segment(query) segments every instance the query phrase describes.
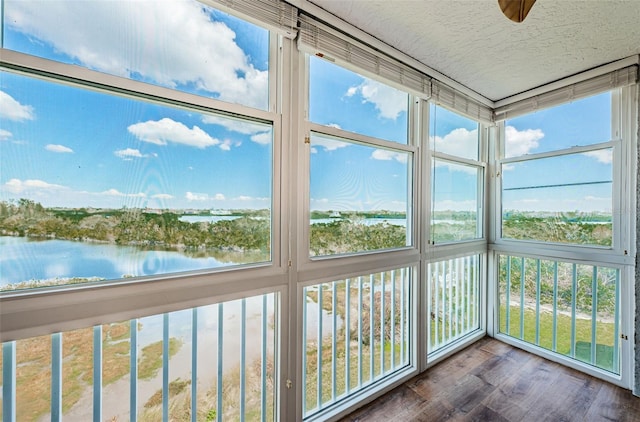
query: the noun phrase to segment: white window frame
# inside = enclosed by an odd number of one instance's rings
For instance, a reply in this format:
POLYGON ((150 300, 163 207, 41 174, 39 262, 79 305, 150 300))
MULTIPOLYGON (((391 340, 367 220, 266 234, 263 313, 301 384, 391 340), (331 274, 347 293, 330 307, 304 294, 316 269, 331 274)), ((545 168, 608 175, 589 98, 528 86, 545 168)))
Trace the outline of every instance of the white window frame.
POLYGON ((353 274, 371 272, 397 266, 415 265, 419 259, 419 234, 418 229, 417 200, 420 187, 418 182, 419 166, 419 143, 414 129, 416 112, 414 108, 418 100, 409 94, 407 144, 385 140, 309 121, 309 82, 310 58, 308 54, 300 53, 304 77, 303 114, 300 118, 301 124, 298 153, 298 179, 302 185, 298 187, 298 196, 301 200, 301 206, 298 213, 297 265, 299 281, 303 282, 329 278, 339 278, 346 274, 353 274), (311 257, 309 252, 310 230, 310 163, 311 159, 310 140, 312 133, 343 139, 346 142, 409 153, 408 172, 408 193, 407 236, 411 237, 411 245, 392 249, 354 252, 348 254, 311 257))
MULTIPOLYGON (((422 240, 419 227, 422 219, 419 212, 418 203, 424 184, 420 178, 422 161, 421 132, 417 126, 423 101, 409 93, 407 144, 393 142, 316 123, 309 121, 309 85, 310 55, 299 50, 298 55, 298 112, 291 115, 298 123, 298 136, 293 138, 292 152, 297 158, 296 180, 292 181, 293 197, 298 199, 293 206, 296 217, 291 233, 295 235, 295 246, 290 263, 293 269, 291 292, 296 292, 295 299, 297 304, 302 303, 304 287, 321 283, 406 267, 411 268, 411 293, 409 300, 411 325, 408 337, 409 341, 410 365, 389 377, 318 413, 304 420, 321 420, 347 415, 353 405, 365 399, 369 400, 381 395, 418 373, 425 365, 418 339, 423 328, 419 316, 421 260, 420 247, 422 240), (407 218, 408 234, 412 239, 411 245, 394 249, 356 252, 348 254, 311 257, 309 249, 310 223, 310 144, 311 132, 343 139, 347 142, 405 152, 411 156, 408 169, 410 195, 407 218)), ((295 408, 296 420, 300 420, 303 413, 302 404, 302 355, 307 348, 303 345, 302 306, 296 306, 296 326, 293 349, 297 358, 296 379, 300 380, 296 389, 295 408)), ((348 70, 359 73, 357 67, 343 66, 348 70)), ((379 82, 385 83, 384 79, 380 77, 379 82)))
POLYGON ((628 213, 624 213, 624 198, 628 196, 626 187, 623 181, 627 179, 629 163, 625 161, 630 136, 622 131, 622 117, 620 107, 622 100, 624 87, 611 90, 611 140, 599 143, 513 157, 504 158, 505 126, 505 121, 498 123, 498 136, 497 151, 498 157, 495 162, 494 205, 494 230, 492 234, 494 238, 493 248, 505 253, 511 252, 530 253, 547 255, 552 251, 556 257, 561 258, 590 260, 595 262, 602 261, 606 255, 604 262, 623 264, 629 263, 630 245, 628 239, 624 239, 622 234, 628 232, 629 222, 628 213), (587 245, 567 243, 554 243, 531 239, 526 240, 502 238, 502 166, 512 163, 519 163, 539 159, 560 157, 570 155, 574 155, 607 148, 611 148, 613 152, 612 173, 612 247, 593 245, 587 245))
MULTIPOLYGON (((565 261, 620 269, 620 333, 628 337, 633 334, 634 320, 633 292, 635 276, 634 271, 636 250, 634 242, 635 224, 636 161, 637 129, 637 89, 634 85, 611 88, 611 140, 607 142, 517 157, 504 158, 505 121, 499 122, 494 146, 495 154, 492 173, 493 182, 491 187, 494 194, 493 200, 492 241, 489 245, 490 270, 489 275, 489 309, 494 309, 493 318, 489 319, 488 333, 505 342, 627 389, 631 387, 633 376, 633 341, 623 340, 620 346, 620 375, 616 375, 575 360, 567 358, 499 332, 498 293, 498 255, 512 255, 543 259, 565 261), (506 239, 501 238, 502 214, 502 186, 500 173, 502 164, 524 161, 537 158, 555 157, 605 148, 613 148, 612 176, 613 180, 612 188, 613 240, 611 247, 553 243, 546 243, 542 241, 506 239)), ((557 101, 549 106, 558 105, 557 101)))
POLYGON ((282 223, 281 213, 284 199, 280 189, 282 177, 282 142, 283 124, 279 86, 282 80, 282 37, 270 30, 269 51, 269 110, 261 110, 237 104, 229 103, 126 78, 106 74, 75 65, 66 64, 2 48, 0 69, 4 71, 113 95, 199 112, 210 112, 268 123, 273 128, 271 206, 271 258, 268 262, 142 277, 124 280, 113 280, 85 286, 64 286, 2 293, 0 297, 0 342, 80 328, 104 320, 115 321, 140 317, 202 305, 267 290, 279 289, 287 284, 286 269, 286 240, 287 229, 282 223))
MULTIPOLYGON (((421 278, 420 283, 421 307, 422 337, 420 342, 422 363, 422 371, 429 368, 463 349, 473 342, 485 336, 487 332, 487 320, 486 316, 488 308, 487 296, 487 236, 489 232, 487 223, 488 169, 489 124, 472 118, 478 123, 478 160, 473 160, 435 151, 431 142, 430 121, 430 102, 424 101, 422 120, 423 143, 425 147, 423 153, 423 169, 424 197, 423 203, 422 270, 421 277, 426 277, 429 264, 448 259, 478 254, 480 271, 479 282, 479 305, 480 311, 479 328, 465 335, 445 347, 428 354, 429 326, 426 320, 431 317, 428 313, 429 302, 427 282, 421 278), (433 243, 431 239, 432 202, 433 200, 432 181, 435 159, 471 166, 480 169, 481 174, 478 181, 478 223, 481 227, 482 235, 477 238, 451 242, 433 243)), ((434 104, 467 118, 458 111, 438 102, 436 97, 434 104)))

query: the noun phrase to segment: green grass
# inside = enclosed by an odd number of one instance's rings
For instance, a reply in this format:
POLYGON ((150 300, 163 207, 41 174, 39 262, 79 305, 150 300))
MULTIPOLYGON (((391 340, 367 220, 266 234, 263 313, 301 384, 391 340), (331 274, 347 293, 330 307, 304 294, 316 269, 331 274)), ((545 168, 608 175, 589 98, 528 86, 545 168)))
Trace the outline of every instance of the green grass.
MULTIPOLYGON (((572 348, 571 340, 572 326, 571 316, 563 314, 557 314, 556 323, 556 344, 554 350, 553 343, 553 314, 549 312, 541 312, 539 318, 538 341, 536 341, 536 332, 537 326, 535 309, 524 309, 523 330, 520 330, 520 308, 516 306, 510 306, 509 335, 563 355, 571 356, 572 348)), ((594 366, 617 373, 620 368, 613 368, 613 359, 614 341, 618 341, 614 337, 614 322, 597 321, 595 334, 596 350, 596 359, 594 366)), ((591 365, 592 319, 575 318, 575 341, 574 358, 591 365)), ((506 306, 500 306, 500 332, 507 335, 506 306)))

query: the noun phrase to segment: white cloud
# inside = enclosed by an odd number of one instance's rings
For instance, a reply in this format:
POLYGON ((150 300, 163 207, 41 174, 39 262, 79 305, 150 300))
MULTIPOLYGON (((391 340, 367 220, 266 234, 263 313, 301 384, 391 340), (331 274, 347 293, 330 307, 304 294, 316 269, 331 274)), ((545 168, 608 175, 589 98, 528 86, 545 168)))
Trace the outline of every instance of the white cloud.
POLYGON ((140 151, 136 149, 129 148, 125 148, 127 149, 113 151, 115 156, 116 155, 118 157, 123 159, 140 158, 144 157, 144 155, 140 153, 140 151))
POLYGON ((371 158, 378 160, 388 161, 391 160, 395 160, 402 163, 406 163, 409 156, 405 153, 401 153, 382 149, 377 149, 372 152, 371 158))
POLYGON ((527 154, 539 146, 539 141, 545 136, 541 129, 527 129, 519 132, 514 126, 505 126, 505 152, 507 157, 514 157, 527 154))
POLYGON ((186 192, 185 197, 188 201, 205 201, 209 199, 208 195, 207 194, 199 193, 186 192))
POLYGON ((0 118, 16 121, 33 120, 35 116, 33 107, 29 105, 22 105, 10 95, 1 90, 0 91, 0 118))
MULTIPOLYGON (((230 131, 236 132, 247 135, 251 135, 250 138, 252 141, 262 145, 269 145, 272 141, 272 131, 269 125, 235 119, 213 115, 205 115, 202 119, 203 123, 219 125, 230 131)), ((221 146, 221 149, 228 150, 231 143, 226 147, 221 146)))
POLYGON ((22 181, 14 178, 6 182, 3 186, 3 190, 13 193, 17 194, 29 191, 40 190, 65 190, 70 188, 61 185, 53 184, 41 180, 35 179, 30 179, 22 181))
POLYGON ((219 146, 221 150, 227 151, 231 150, 232 141, 228 139, 226 139, 219 146))
POLYGON ((473 158, 477 157, 478 145, 478 129, 469 130, 462 128, 456 128, 443 137, 437 136, 432 139, 433 144, 436 151, 452 155, 460 156, 469 158, 473 158), (471 154, 468 152, 474 152, 471 154))
POLYGON ((13 135, 12 133, 6 130, 2 129, 0 129, 0 141, 6 141, 10 139, 13 135))
POLYGON ((105 191, 101 192, 102 195, 118 197, 139 198, 145 198, 147 194, 141 193, 133 193, 131 194, 123 193, 114 188, 112 188, 105 191))
POLYGON ((141 122, 128 126, 128 131, 142 141, 158 145, 166 145, 169 143, 173 143, 196 147, 201 149, 220 144, 219 140, 212 137, 197 126, 193 126, 191 129, 181 123, 168 118, 164 118, 158 121, 151 120, 146 122, 141 122))
POLYGON ((251 136, 251 140, 256 143, 263 145, 267 145, 271 144, 272 140, 272 133, 270 132, 263 132, 251 136))
POLYGON ((226 199, 224 195, 220 193, 219 193, 215 194, 215 195, 213 199, 218 200, 224 200, 226 199))
POLYGON ((389 86, 373 80, 366 78, 361 84, 348 89, 345 95, 349 97, 359 94, 362 96, 364 102, 372 103, 378 111, 381 117, 395 120, 402 112, 407 110, 407 94, 389 86))
MULTIPOLYGON (((11 179, 0 187, 6 198, 29 198, 49 207, 99 207, 120 208, 126 200, 128 206, 144 207, 148 198, 145 193, 124 193, 115 188, 100 192, 77 190, 72 187, 55 184, 36 179, 25 180, 11 179), (136 203, 131 203, 132 199, 136 203)), ((157 199, 172 199, 172 195, 160 194, 153 197, 157 199)))
POLYGON ((334 139, 323 137, 314 137, 312 140, 312 145, 322 147, 326 151, 332 151, 349 146, 349 144, 345 142, 334 139))
POLYGON ((51 152, 60 153, 73 153, 74 151, 70 148, 62 145, 56 144, 49 144, 45 146, 45 149, 51 152))
POLYGON ((442 200, 440 201, 435 201, 434 206, 434 211, 473 211, 477 210, 477 202, 473 200, 463 200, 459 201, 449 200, 442 200))
POLYGON ((600 149, 602 150, 598 150, 586 152, 583 155, 594 158, 599 162, 605 164, 611 164, 613 159, 612 150, 608 149, 600 149))
POLYGON ((175 198, 173 197, 175 196, 168 194, 154 194, 156 195, 152 195, 151 198, 156 199, 166 200, 175 198))
POLYGON ((330 127, 338 129, 342 129, 340 125, 336 123, 330 123, 326 125, 329 127, 330 127))
POLYGON ((188 84, 213 94, 222 100, 264 108, 267 103, 268 72, 256 69, 250 62, 249 56, 236 44, 236 33, 223 23, 212 21, 205 6, 193 0, 177 0, 150 2, 143 0, 94 2, 90 1, 55 1, 36 2, 28 1, 16 2, 5 10, 7 24, 13 29, 50 45, 58 51, 71 57, 90 68, 121 76, 139 75, 158 84, 171 87, 188 84))
MULTIPOLYGON (((435 164, 436 168, 447 168, 449 172, 453 172, 464 173, 470 175, 477 176, 478 172, 478 168, 473 166, 451 163, 447 161, 436 160, 435 164)), ((504 171, 506 166, 503 166, 504 171)))

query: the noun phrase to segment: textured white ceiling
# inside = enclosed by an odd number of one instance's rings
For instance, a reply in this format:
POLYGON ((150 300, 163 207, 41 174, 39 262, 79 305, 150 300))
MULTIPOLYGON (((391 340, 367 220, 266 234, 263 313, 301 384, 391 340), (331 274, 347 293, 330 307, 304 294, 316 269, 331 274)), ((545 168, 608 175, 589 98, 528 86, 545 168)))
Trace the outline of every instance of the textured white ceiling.
POLYGON ((513 23, 502 15, 497 0, 309 0, 313 3, 441 73, 494 101, 502 99, 568 76, 617 60, 640 54, 640 0, 538 0, 523 23, 513 23))

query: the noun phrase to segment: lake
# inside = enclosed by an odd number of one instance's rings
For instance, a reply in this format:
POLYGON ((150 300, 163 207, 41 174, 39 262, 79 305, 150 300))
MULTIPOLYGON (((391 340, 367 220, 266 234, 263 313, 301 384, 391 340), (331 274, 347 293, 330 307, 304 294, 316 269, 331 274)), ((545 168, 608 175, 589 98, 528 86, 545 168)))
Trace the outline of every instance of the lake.
MULTIPOLYGON (((118 279, 131 276, 146 276, 214 268, 240 264, 229 260, 221 261, 213 257, 193 257, 177 251, 146 250, 142 248, 102 243, 81 242, 62 240, 37 240, 22 237, 0 236, 0 286, 34 280, 52 280, 58 278, 89 278, 118 279)), ((370 218, 355 220, 358 224, 369 225, 385 223, 393 225, 406 226, 406 219, 370 218)), ((237 219, 237 216, 183 216, 180 220, 191 222, 214 222, 237 219)), ((332 222, 340 219, 319 219, 310 221, 312 224, 332 222)))
POLYGON ((191 223, 201 223, 199 222, 216 223, 222 221, 231 221, 241 217, 240 216, 226 215, 184 215, 179 218, 179 222, 180 221, 191 223))
POLYGON ((43 280, 76 277, 86 278, 95 277, 110 279, 117 279, 126 276, 143 276, 219 267, 236 264, 231 262, 221 262, 212 257, 194 258, 175 251, 164 251, 144 250, 130 246, 58 240, 32 240, 21 237, 0 236, 0 286, 34 279, 43 280))

